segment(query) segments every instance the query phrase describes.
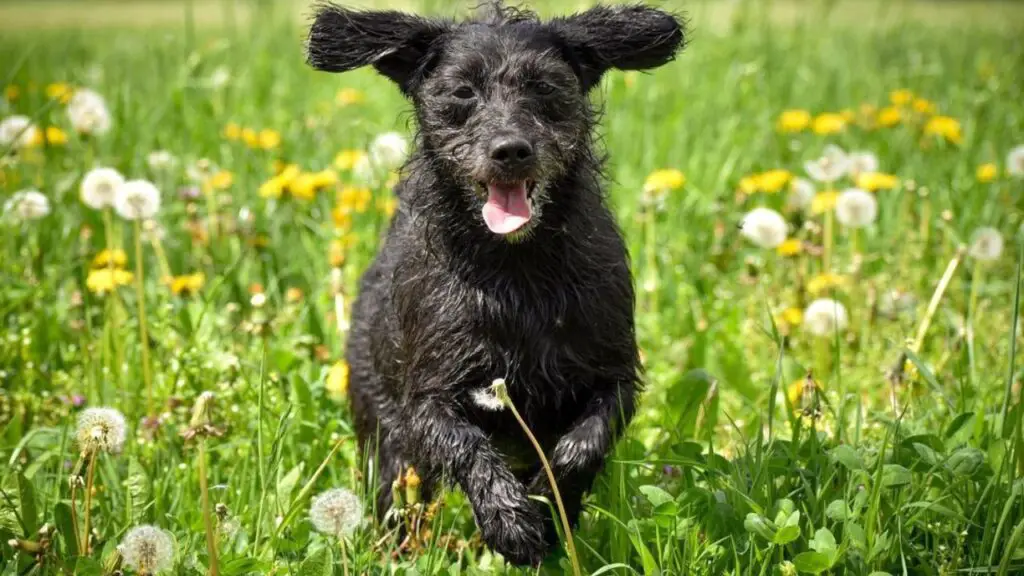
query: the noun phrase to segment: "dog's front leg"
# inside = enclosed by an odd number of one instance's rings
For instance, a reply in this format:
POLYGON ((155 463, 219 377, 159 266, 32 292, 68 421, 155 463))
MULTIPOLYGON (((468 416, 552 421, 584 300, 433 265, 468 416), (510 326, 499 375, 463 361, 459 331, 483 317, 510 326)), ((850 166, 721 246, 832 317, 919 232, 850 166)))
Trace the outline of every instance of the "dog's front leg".
POLYGON ((405 450, 413 462, 428 469, 440 470, 445 477, 457 483, 467 496, 472 506, 477 524, 487 545, 516 564, 539 564, 548 550, 544 535, 544 518, 527 497, 526 490, 492 446, 482 430, 459 415, 446 400, 428 397, 409 398, 401 426, 405 450))

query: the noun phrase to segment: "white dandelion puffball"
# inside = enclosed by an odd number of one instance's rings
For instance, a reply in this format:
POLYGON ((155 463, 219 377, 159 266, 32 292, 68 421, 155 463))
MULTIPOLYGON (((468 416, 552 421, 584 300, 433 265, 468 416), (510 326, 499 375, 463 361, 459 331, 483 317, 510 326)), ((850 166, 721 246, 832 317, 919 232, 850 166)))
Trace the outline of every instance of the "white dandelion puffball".
POLYGON ((78 444, 82 452, 107 452, 113 454, 121 453, 126 437, 126 422, 123 414, 115 409, 109 408, 90 408, 83 411, 79 416, 77 424, 76 433, 78 444))
POLYGON ((1009 174, 1015 177, 1024 177, 1024 145, 1018 145, 1007 154, 1006 163, 1006 168, 1009 174))
POLYGON ((231 79, 230 71, 225 66, 220 66, 212 72, 208 79, 208 84, 211 89, 215 90, 219 90, 225 87, 231 79))
POLYGON ((376 137, 369 146, 369 158, 374 167, 378 169, 389 170, 396 168, 401 165, 404 161, 408 152, 408 142, 404 136, 396 132, 387 132, 376 137))
POLYGON ((874 153, 867 151, 854 151, 849 153, 848 158, 849 165, 848 170, 851 174, 855 176, 862 173, 866 173, 877 172, 879 167, 879 162, 877 157, 874 153))
POLYGON ((67 114, 73 128, 79 133, 99 136, 105 134, 110 130, 112 122, 110 113, 105 100, 99 93, 89 89, 83 88, 76 90, 69 101, 67 108, 67 114))
POLYGON ((157 150, 147 154, 147 164, 151 170, 157 171, 166 170, 175 167, 177 164, 177 158, 170 152, 166 150, 157 150))
POLYGON ((505 406, 501 400, 495 393, 491 386, 489 386, 472 391, 471 396, 474 404, 481 408, 490 411, 500 411, 504 410, 505 406))
POLYGON ((770 209, 761 207, 752 210, 744 216, 741 225, 741 234, 753 243, 762 248, 769 249, 775 248, 785 241, 787 233, 787 223, 780 213, 770 209))
POLYGON ((816 181, 828 183, 834 182, 842 177, 849 171, 850 163, 849 158, 843 150, 837 146, 828 144, 825 148, 821 157, 813 161, 805 162, 805 170, 810 177, 816 181))
POLYGON ((123 559, 124 564, 140 574, 157 574, 171 569, 173 564, 174 548, 174 543, 171 537, 166 531, 151 525, 139 525, 128 531, 117 548, 123 559))
POLYGON ((92 209, 99 210, 114 205, 117 191, 125 181, 124 177, 115 169, 101 166, 90 171, 84 177, 80 187, 80 195, 82 202, 92 209))
POLYGON ((786 201, 788 210, 805 211, 809 209, 816 193, 816 189, 812 181, 802 178, 795 178, 790 185, 790 191, 786 201))
POLYGON ((998 230, 990 227, 983 227, 976 230, 973 235, 969 250, 970 256, 978 260, 985 261, 993 261, 999 258, 1003 249, 1003 239, 998 230))
POLYGON ((37 138, 38 134, 38 129, 31 121, 29 117, 21 115, 12 115, 0 121, 0 147, 5 147, 22 148, 30 146, 37 138))
POLYGON ((15 193, 4 205, 4 215, 10 217, 23 221, 42 219, 50 213, 50 204, 48 198, 37 190, 24 190, 15 193))
POLYGON ((363 518, 363 505, 358 496, 349 490, 342 488, 335 488, 322 493, 313 498, 310 511, 310 519, 316 530, 324 534, 342 538, 351 535, 362 522, 363 518))
POLYGON ((870 193, 858 188, 850 188, 840 193, 836 201, 835 210, 837 221, 844 226, 851 228, 860 228, 870 225, 876 220, 878 213, 878 205, 874 196, 870 193))
POLYGON ((804 311, 803 325, 807 331, 814 335, 823 337, 832 336, 838 331, 844 331, 848 324, 848 316, 845 307, 840 302, 830 299, 824 298, 813 301, 804 311))
POLYGON ((142 179, 127 181, 117 188, 114 201, 114 208, 121 217, 130 220, 142 220, 152 218, 160 209, 160 192, 153 183, 142 179))

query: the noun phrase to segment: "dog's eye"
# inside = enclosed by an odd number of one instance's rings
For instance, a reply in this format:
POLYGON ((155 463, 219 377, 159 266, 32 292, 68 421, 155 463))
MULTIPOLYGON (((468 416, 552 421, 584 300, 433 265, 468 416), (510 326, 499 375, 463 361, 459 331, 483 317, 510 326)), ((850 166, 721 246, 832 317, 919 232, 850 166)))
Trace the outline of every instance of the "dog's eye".
POLYGON ((460 99, 471 99, 475 97, 475 93, 472 87, 465 85, 457 87, 453 94, 454 97, 460 99))
POLYGON ((544 81, 539 81, 534 84, 534 89, 538 94, 543 95, 548 95, 552 94, 555 90, 554 86, 544 81))

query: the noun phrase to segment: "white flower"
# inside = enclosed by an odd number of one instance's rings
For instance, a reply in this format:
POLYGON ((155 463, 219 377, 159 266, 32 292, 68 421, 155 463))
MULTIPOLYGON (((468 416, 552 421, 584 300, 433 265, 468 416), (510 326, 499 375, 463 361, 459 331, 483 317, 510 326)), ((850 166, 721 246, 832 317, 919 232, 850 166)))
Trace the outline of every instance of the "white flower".
POLYGON ((147 164, 151 170, 157 171, 166 170, 174 167, 177 163, 177 158, 170 152, 166 150, 157 150, 147 154, 147 164))
POLYGON ((810 208, 811 204, 816 193, 816 188, 812 182, 803 178, 794 178, 790 184, 790 191, 787 197, 787 209, 792 210, 805 211, 810 208))
POLYGON ((387 132, 376 137, 369 146, 369 157, 371 162, 375 168, 383 170, 390 170, 399 167, 404 161, 408 152, 408 143, 404 136, 396 132, 387 132))
POLYGON ((835 332, 844 330, 848 324, 848 318, 846 308, 839 302, 831 299, 823 298, 814 301, 804 310, 803 325, 807 331, 816 336, 833 336, 835 332))
POLYGON ((76 131, 83 134, 102 135, 109 131, 111 127, 111 116, 105 100, 101 95, 90 89, 81 88, 76 90, 69 101, 67 108, 67 113, 72 126, 76 131))
POLYGON ((990 227, 983 227, 976 230, 973 235, 969 251, 970 256, 978 260, 985 261, 993 261, 999 258, 1003 249, 1003 240, 1001 235, 998 230, 990 227))
POLYGON ((769 249, 777 247, 786 239, 787 231, 787 224, 783 217, 777 212, 767 208, 760 207, 752 210, 745 215, 741 224, 741 234, 759 247, 769 249))
POLYGON ((855 178, 858 174, 865 173, 877 172, 879 167, 879 162, 877 156, 871 152, 867 151, 854 151, 849 153, 848 158, 849 165, 848 170, 855 178))
POLYGON ((1018 145, 1007 154, 1006 165, 1008 173, 1013 176, 1018 177, 1024 177, 1024 145, 1018 145))
POLYGON ((491 386, 478 389, 473 391, 471 395, 473 402, 479 407, 489 411, 501 411, 505 409, 505 405, 497 396, 491 386))
POLYGON ((80 195, 82 202, 91 208, 99 210, 109 206, 113 206, 117 191, 124 182, 124 177, 114 168, 101 167, 89 171, 83 179, 80 188, 80 195))
POLYGON ((173 561, 174 549, 174 543, 171 537, 166 531, 151 525, 141 525, 130 529, 117 548, 123 559, 124 564, 140 574, 156 574, 171 569, 173 561))
POLYGON ((219 90, 228 84, 231 78, 229 70, 226 67, 222 66, 215 69, 208 78, 208 84, 211 89, 215 90, 219 90))
POLYGON ((123 218, 130 220, 135 220, 152 218, 158 211, 160 207, 160 192, 151 182, 144 180, 131 180, 123 183, 116 191, 114 203, 115 210, 123 218))
POLYGON ((356 162, 352 168, 353 176, 360 182, 366 184, 373 182, 376 176, 376 170, 368 155, 362 155, 356 162))
POLYGON ((124 417, 117 409, 107 408, 90 408, 83 411, 78 418, 76 433, 78 444, 82 452, 107 452, 113 454, 121 453, 126 437, 126 422, 124 417))
POLYGON ((825 148, 822 156, 816 160, 805 163, 805 170, 810 177, 816 181, 828 183, 834 182, 846 174, 849 169, 850 162, 845 152, 840 148, 834 145, 828 145, 825 148))
POLYGON ((12 217, 22 221, 39 219, 44 217, 50 213, 50 203, 46 196, 36 190, 24 190, 15 193, 4 205, 4 215, 12 217))
POLYGON ((839 223, 850 228, 860 228, 870 225, 876 220, 878 213, 878 206, 875 197, 870 193, 858 188, 849 188, 838 195, 835 207, 836 218, 839 223))
POLYGON ((203 183, 219 170, 212 161, 206 158, 200 158, 186 168, 186 175, 189 180, 198 183, 203 183))
POLYGON ((362 522, 363 518, 363 506, 357 495, 345 488, 335 488, 322 493, 313 498, 310 511, 310 518, 315 529, 321 533, 341 538, 351 535, 362 522))
POLYGON ((22 148, 30 146, 38 137, 38 128, 31 121, 29 117, 21 115, 12 115, 0 121, 0 147, 4 148, 11 146, 14 148, 22 148))

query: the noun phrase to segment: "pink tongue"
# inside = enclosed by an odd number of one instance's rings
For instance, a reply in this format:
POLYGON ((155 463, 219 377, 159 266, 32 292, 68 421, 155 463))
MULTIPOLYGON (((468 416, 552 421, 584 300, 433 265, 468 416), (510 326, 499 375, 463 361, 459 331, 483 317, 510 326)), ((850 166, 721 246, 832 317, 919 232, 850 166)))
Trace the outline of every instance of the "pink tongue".
POLYGON ((487 227, 496 234, 510 234, 523 226, 531 219, 531 210, 527 198, 527 191, 524 182, 512 184, 488 183, 488 198, 482 210, 482 214, 487 227))

